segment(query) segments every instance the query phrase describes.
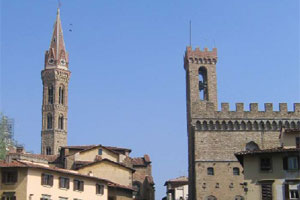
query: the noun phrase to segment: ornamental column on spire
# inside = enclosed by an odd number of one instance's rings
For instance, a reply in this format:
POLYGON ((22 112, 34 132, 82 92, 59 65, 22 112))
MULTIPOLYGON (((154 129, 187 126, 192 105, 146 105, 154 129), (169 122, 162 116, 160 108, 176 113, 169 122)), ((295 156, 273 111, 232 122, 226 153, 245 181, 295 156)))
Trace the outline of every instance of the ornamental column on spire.
POLYGON ((41 153, 47 155, 53 155, 58 154, 61 147, 67 145, 67 136, 68 102, 68 85, 71 72, 69 70, 69 58, 65 46, 60 16, 60 9, 57 10, 56 20, 53 28, 53 32, 50 44, 49 50, 46 50, 44 68, 41 73, 43 85, 42 119, 41 144, 41 153))

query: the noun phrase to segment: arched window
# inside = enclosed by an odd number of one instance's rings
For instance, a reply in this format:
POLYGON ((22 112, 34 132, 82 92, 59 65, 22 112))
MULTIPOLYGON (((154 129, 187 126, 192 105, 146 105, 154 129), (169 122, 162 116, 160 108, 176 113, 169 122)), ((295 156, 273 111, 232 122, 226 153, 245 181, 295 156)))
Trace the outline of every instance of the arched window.
POLYGON ((53 104, 53 98, 54 100, 53 93, 53 87, 54 86, 50 85, 48 87, 48 104, 53 104))
POLYGON ((257 121, 256 120, 253 124, 253 128, 254 130, 258 130, 259 129, 257 121))
POLYGON ((64 88, 65 87, 61 86, 59 88, 59 104, 64 104, 64 88))
POLYGON ((52 127, 53 123, 52 114, 48 113, 47 116, 47 129, 52 129, 53 125, 52 127))
POLYGON ((208 96, 207 81, 207 71, 205 67, 200 67, 198 72, 199 80, 199 90, 200 100, 208 100, 208 96))
POLYGON ((210 195, 211 196, 208 196, 204 199, 207 200, 216 200, 218 199, 214 196, 210 195))
POLYGON ((64 119, 63 115, 60 115, 58 119, 58 129, 64 130, 62 129, 64 129, 64 119))
POLYGON ((208 167, 207 170, 207 175, 214 175, 214 168, 210 167, 208 167))
POLYGON ((203 130, 208 130, 208 125, 206 121, 204 121, 203 124, 203 130))
POLYGON ((277 123, 274 121, 273 120, 272 126, 272 130, 275 131, 277 130, 277 123))
POLYGON ((244 197, 239 195, 235 196, 235 199, 233 200, 244 200, 244 197))
POLYGON ((232 121, 229 121, 228 124, 228 128, 229 130, 233 130, 233 126, 234 128, 232 121))
POLYGON ((243 120, 241 123, 241 128, 242 130, 246 130, 246 124, 243 120))
POLYGON ((47 146, 49 147, 46 147, 46 155, 51 155, 52 154, 51 147, 47 146))
POLYGON ((237 176, 240 175, 240 171, 238 167, 234 167, 233 170, 233 175, 237 176))
POLYGON ((250 151, 259 150, 259 146, 253 141, 250 141, 250 142, 246 144, 245 150, 248 151, 250 151))

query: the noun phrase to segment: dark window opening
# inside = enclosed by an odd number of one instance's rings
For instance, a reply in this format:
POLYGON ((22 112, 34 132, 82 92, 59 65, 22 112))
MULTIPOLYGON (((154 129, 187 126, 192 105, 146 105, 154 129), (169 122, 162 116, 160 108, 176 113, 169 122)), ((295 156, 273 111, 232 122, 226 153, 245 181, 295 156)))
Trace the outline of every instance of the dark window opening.
POLYGON ((59 104, 64 104, 64 88, 63 87, 59 87, 59 104))
POLYGON ((84 191, 84 182, 80 180, 76 180, 75 178, 74 183, 74 191, 77 191, 75 190, 80 191, 84 191))
POLYGON ((104 193, 104 185, 100 184, 96 184, 96 194, 98 194, 103 195, 104 193))
POLYGON ((64 129, 64 119, 63 115, 60 115, 58 119, 58 128, 62 130, 64 129))
POLYGON ((233 170, 233 175, 240 175, 240 171, 238 167, 234 167, 233 170))
POLYGON ((207 169, 207 175, 214 175, 214 168, 210 167, 208 168, 207 169))
POLYGON ((289 196, 291 200, 293 199, 298 200, 299 199, 299 195, 298 190, 294 189, 291 189, 289 192, 289 196))
POLYGON ((100 149, 102 148, 98 149, 98 155, 102 155, 102 149, 100 149))
POLYGON ((202 67, 200 67, 198 72, 199 84, 199 94, 200 100, 208 100, 208 96, 207 79, 207 72, 206 68, 202 67))
POLYGON ((7 184, 13 184, 17 182, 17 175, 18 175, 17 171, 2 171, 2 183, 7 184))
POLYGON ((260 169, 263 171, 268 171, 272 169, 271 159, 269 158, 261 158, 260 161, 260 169))
POLYGON ((44 185, 53 186, 53 175, 49 174, 42 174, 41 179, 41 184, 44 185))
POLYGON ((46 147, 46 155, 52 155, 52 152, 51 147, 47 146, 49 147, 46 147))
POLYGON ((300 137, 296 137, 296 148, 300 148, 300 137))
POLYGON ((59 177, 59 187, 62 188, 69 189, 69 178, 61 177, 59 177))
POLYGON ((48 102, 49 104, 53 104, 53 98, 54 100, 53 95, 53 86, 49 86, 48 89, 48 102))
POLYGON ((50 113, 47 115, 47 129, 52 129, 52 125, 53 121, 52 116, 50 113))

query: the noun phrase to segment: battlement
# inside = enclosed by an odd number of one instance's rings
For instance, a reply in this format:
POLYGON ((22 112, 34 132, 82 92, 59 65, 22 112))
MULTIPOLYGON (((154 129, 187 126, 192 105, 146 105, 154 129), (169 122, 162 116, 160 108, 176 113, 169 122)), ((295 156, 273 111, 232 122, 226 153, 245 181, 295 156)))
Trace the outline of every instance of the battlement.
POLYGON ((221 103, 221 111, 218 112, 254 112, 252 113, 261 112, 270 113, 274 112, 278 113, 279 112, 283 113, 292 112, 299 113, 300 115, 300 103, 294 103, 293 111, 288 111, 287 107, 287 103, 279 103, 279 111, 275 111, 273 108, 273 103, 265 103, 264 105, 264 109, 263 111, 259 111, 258 107, 259 107, 258 103, 250 103, 249 107, 249 111, 245 111, 244 108, 244 103, 236 103, 235 110, 236 111, 231 111, 230 108, 229 103, 221 103))
POLYGON ((202 52, 199 48, 197 48, 194 50, 193 51, 192 47, 188 46, 185 53, 185 62, 191 63, 204 64, 216 64, 217 62, 217 48, 213 48, 210 52, 208 48, 204 48, 202 52))
POLYGON ((197 112, 193 116, 192 123, 198 131, 278 131, 283 127, 295 129, 296 128, 300 129, 300 103, 294 103, 293 111, 288 111, 286 103, 279 103, 279 111, 274 111, 272 103, 264 103, 264 111, 259 111, 258 107, 258 103, 251 103, 249 106, 250 110, 245 112, 243 103, 237 103, 234 111, 230 111, 229 103, 221 103, 221 111, 215 111, 212 103, 208 102, 206 106, 206 111, 197 112))

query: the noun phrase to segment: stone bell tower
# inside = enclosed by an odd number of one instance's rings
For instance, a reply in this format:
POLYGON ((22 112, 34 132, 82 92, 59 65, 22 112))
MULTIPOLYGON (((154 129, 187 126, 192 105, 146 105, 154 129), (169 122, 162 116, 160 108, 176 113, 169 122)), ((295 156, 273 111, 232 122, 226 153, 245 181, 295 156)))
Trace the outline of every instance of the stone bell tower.
POLYGON ((58 154, 61 146, 67 146, 67 125, 68 103, 68 85, 71 72, 69 70, 69 61, 68 54, 65 47, 60 17, 60 11, 58 8, 57 12, 56 21, 54 25, 53 32, 50 44, 50 48, 46 51, 45 56, 44 70, 42 70, 41 75, 43 83, 43 91, 42 114, 42 129, 41 134, 42 138, 41 145, 41 150, 42 154, 51 155, 58 154))

